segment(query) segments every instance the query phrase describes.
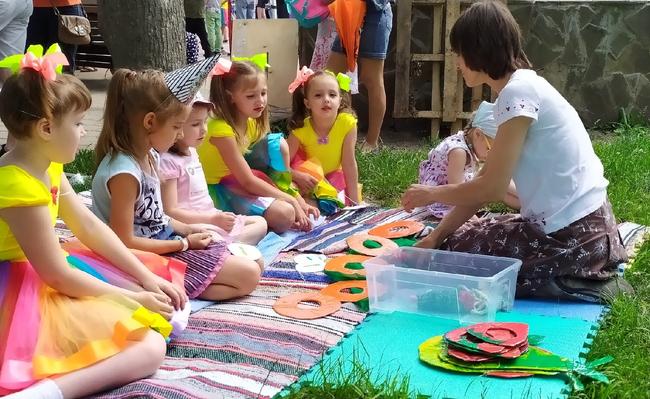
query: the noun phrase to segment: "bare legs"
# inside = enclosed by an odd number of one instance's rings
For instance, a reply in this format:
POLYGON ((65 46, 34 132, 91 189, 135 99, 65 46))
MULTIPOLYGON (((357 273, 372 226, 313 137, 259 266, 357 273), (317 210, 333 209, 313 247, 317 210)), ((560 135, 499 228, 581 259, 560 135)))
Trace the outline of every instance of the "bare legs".
POLYGON ((202 299, 216 301, 230 299, 247 295, 255 289, 261 277, 262 267, 256 262, 246 258, 238 256, 228 256, 225 260, 223 265, 212 284, 209 285, 198 297, 202 299))
MULTIPOLYGON (((384 60, 379 59, 359 58, 359 77, 360 81, 366 88, 368 92, 368 114, 369 122, 363 150, 372 150, 378 147, 381 129, 386 109, 386 97, 383 74, 384 70, 384 60)), ((328 68, 334 72, 344 72, 347 70, 345 54, 332 52, 328 62, 328 68)))

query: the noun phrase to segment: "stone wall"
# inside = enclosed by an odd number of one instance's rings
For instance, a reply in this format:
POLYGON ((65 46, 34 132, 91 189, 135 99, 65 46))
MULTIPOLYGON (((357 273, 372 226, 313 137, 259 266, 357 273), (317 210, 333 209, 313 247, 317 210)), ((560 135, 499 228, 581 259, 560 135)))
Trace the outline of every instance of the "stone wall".
POLYGON ((620 109, 641 114, 650 119, 650 1, 532 1, 510 0, 509 7, 520 25, 525 41, 525 49, 535 68, 568 99, 577 110, 586 124, 591 125, 599 121, 610 122, 618 120, 620 109))
MULTIPOLYGON (((525 49, 536 70, 556 87, 578 111, 587 126, 619 120, 620 110, 639 113, 650 120, 650 1, 555 1, 509 0, 508 5, 521 27, 525 42, 525 49)), ((429 129, 426 120, 395 120, 391 119, 394 94, 395 58, 395 35, 397 28, 394 22, 385 72, 388 106, 385 127, 416 129, 424 131, 429 129)), ((415 53, 430 53, 432 32, 430 7, 416 6, 412 14, 413 36, 410 50, 415 53)), ((413 63, 411 87, 414 105, 418 108, 423 108, 430 103, 430 63, 413 63)), ((308 64, 316 29, 309 31, 303 31, 301 37, 301 64, 308 64)), ((367 110, 366 99, 363 93, 355 98, 355 105, 363 122, 367 110)))

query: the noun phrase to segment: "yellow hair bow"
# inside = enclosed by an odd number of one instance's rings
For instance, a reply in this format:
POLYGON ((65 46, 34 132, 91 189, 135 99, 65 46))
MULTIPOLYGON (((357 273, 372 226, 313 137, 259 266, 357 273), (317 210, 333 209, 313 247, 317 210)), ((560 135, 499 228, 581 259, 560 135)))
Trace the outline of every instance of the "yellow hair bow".
POLYGON ((268 63, 268 53, 260 53, 249 57, 232 57, 232 61, 247 61, 252 63, 258 67, 264 72, 270 66, 268 63))
POLYGON ((43 45, 30 45, 25 54, 18 54, 7 57, 0 61, 0 68, 6 68, 11 69, 12 73, 16 73, 20 70, 28 68, 32 69, 38 72, 47 80, 52 81, 56 79, 56 74, 62 72, 62 65, 70 65, 65 55, 62 53, 59 45, 56 43, 50 46, 43 56, 43 45))

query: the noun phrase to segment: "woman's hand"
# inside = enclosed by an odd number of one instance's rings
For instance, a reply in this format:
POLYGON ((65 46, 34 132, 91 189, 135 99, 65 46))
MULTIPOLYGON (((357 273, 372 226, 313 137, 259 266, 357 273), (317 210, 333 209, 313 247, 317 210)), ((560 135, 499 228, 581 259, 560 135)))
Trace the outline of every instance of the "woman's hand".
POLYGON ((444 240, 440 236, 436 228, 434 230, 421 240, 417 242, 414 246, 419 248, 432 249, 438 249, 442 244, 444 240))
POLYGON ((192 233, 185 237, 188 241, 189 246, 188 249, 196 250, 197 249, 201 250, 202 249, 206 249, 212 241, 212 237, 213 237, 212 233, 208 232, 202 232, 198 233, 192 233))
POLYGON ((211 219, 210 218, 210 223, 221 228, 222 229, 227 232, 231 232, 235 224, 236 218, 236 214, 229 212, 217 211, 213 215, 211 219))
POLYGON ((183 289, 178 287, 170 282, 156 275, 152 275, 152 277, 142 283, 142 287, 147 291, 159 294, 165 294, 171 301, 172 306, 177 310, 182 310, 185 306, 188 300, 187 296, 183 289))
POLYGON ((293 170, 292 173, 292 179, 302 194, 311 193, 318 183, 317 179, 309 174, 302 172, 293 170))
POLYGON ((173 308, 170 304, 170 300, 168 296, 162 293, 155 293, 147 291, 141 291, 139 292, 133 292, 129 295, 131 299, 136 301, 149 310, 153 312, 158 313, 167 320, 171 319, 173 308))
POLYGON ((411 211, 415 208, 428 205, 436 201, 431 198, 433 193, 435 193, 435 187, 426 185, 418 184, 412 184, 406 191, 403 195, 401 201, 403 208, 407 211, 411 211))

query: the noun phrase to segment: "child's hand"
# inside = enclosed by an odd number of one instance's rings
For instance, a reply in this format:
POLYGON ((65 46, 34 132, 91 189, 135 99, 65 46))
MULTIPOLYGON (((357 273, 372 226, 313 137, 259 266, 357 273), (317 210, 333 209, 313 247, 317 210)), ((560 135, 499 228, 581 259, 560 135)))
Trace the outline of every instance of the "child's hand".
POLYGON ((229 212, 216 211, 212 217, 210 223, 214 225, 219 227, 227 232, 231 232, 235 224, 236 218, 236 214, 229 212))
POLYGON ((312 226, 311 222, 307 216, 300 203, 295 199, 292 204, 294 208, 295 214, 295 219, 294 223, 293 228, 303 231, 307 231, 311 230, 312 226))
POLYGON ((315 188, 318 183, 318 180, 309 174, 297 171, 292 171, 292 179, 299 189, 301 193, 310 193, 315 188))
POLYGON ((149 310, 153 312, 158 313, 166 319, 170 321, 172 314, 173 308, 170 304, 170 300, 168 296, 162 293, 155 293, 147 291, 142 291, 138 292, 133 292, 130 298, 136 301, 149 310))
POLYGON ((194 223, 196 224, 188 224, 188 231, 187 235, 198 233, 208 233, 209 231, 208 225, 199 223, 194 223))
POLYGON ((172 304, 176 310, 182 310, 188 300, 187 296, 183 289, 176 286, 170 282, 156 275, 152 275, 151 279, 142 282, 142 286, 145 290, 153 293, 164 294, 171 300, 172 304))
POLYGON ((314 219, 318 219, 319 215, 320 217, 320 212, 318 208, 311 205, 305 202, 302 206, 303 211, 305 212, 307 216, 313 216, 314 219))
POLYGON ((212 234, 208 232, 202 232, 200 233, 195 233, 189 234, 186 238, 189 244, 189 249, 203 249, 207 248, 212 241, 212 234))

